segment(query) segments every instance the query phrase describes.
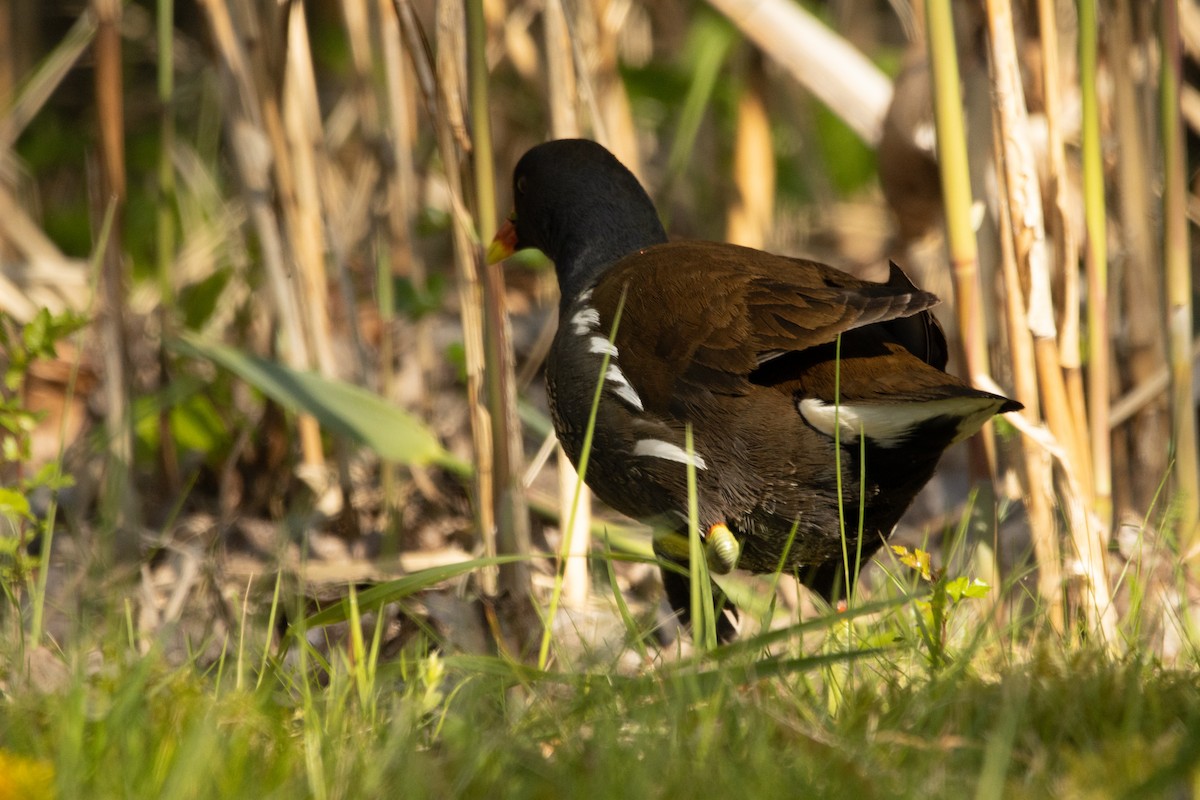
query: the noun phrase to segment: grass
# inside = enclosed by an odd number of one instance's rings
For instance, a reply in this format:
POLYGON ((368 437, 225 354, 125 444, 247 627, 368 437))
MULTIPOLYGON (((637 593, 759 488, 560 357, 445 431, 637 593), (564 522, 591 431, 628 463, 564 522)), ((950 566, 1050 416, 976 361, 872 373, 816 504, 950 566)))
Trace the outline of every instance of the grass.
MULTIPOLYGON (((7 636, 1 649, 4 696, 0 712, 0 797, 376 797, 401 793, 406 797, 656 797, 735 793, 747 797, 1137 797, 1188 796, 1200 789, 1200 700, 1194 651, 1171 668, 1135 648, 1126 656, 1031 630, 1039 612, 998 628, 983 601, 948 603, 938 658, 929 641, 930 613, 917 571, 902 571, 875 591, 876 598, 841 614, 824 614, 694 658, 649 651, 640 668, 622 661, 565 669, 565 656, 544 670, 496 657, 441 651, 429 637, 418 637, 396 657, 380 657, 379 630, 362 615, 374 599, 353 593, 339 608, 357 633, 319 653, 304 638, 285 652, 271 636, 273 610, 249 615, 216 656, 171 657, 154 639, 139 644, 129 622, 116 613, 61 649, 22 647, 20 635, 7 636)), ((314 623, 337 619, 326 611, 314 623)))

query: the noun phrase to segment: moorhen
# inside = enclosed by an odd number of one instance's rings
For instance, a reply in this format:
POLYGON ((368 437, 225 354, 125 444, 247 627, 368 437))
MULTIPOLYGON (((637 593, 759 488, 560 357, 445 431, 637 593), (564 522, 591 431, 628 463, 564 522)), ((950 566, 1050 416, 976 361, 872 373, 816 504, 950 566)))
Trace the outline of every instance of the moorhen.
MULTIPOLYGON (((826 265, 723 243, 696 241, 669 242, 651 200, 633 174, 602 146, 589 140, 557 140, 535 146, 521 158, 513 173, 514 213, 497 234, 487 254, 492 263, 526 246, 539 249, 554 262, 561 293, 559 324, 545 370, 553 424, 567 456, 578 465, 598 382, 602 382, 585 482, 609 506, 655 527, 655 550, 665 561, 687 562, 688 465, 695 475, 699 525, 710 564, 719 572, 734 566, 759 573, 784 569, 830 601, 846 592, 839 496, 845 512, 846 552, 866 560, 879 548, 950 445, 975 433, 993 415, 1021 409, 1015 400, 978 390, 946 372, 946 338, 929 310, 939 299, 916 288, 894 263, 887 283, 866 282, 826 265)), ((668 600, 686 623, 691 589, 680 569, 662 566, 668 600)), ((725 640, 736 635, 732 620, 720 614, 718 635, 725 640)))

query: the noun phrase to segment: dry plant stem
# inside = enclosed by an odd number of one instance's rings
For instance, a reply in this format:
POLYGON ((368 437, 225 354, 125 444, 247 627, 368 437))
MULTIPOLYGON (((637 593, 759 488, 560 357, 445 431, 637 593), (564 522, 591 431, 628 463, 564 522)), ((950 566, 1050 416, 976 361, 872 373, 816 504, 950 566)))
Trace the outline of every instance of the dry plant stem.
MULTIPOLYGON (((590 552, 591 494, 587 487, 578 485, 580 477, 560 447, 557 452, 559 512, 562 541, 562 598, 567 607, 582 608, 586 604, 589 591, 589 576, 586 556, 590 552)), ((548 94, 552 138, 571 138, 580 136, 576 106, 578 96, 570 36, 561 0, 548 0, 543 11, 548 94)))
MULTIPOLYGON (((378 13, 382 23, 380 30, 388 119, 387 133, 392 150, 395 172, 390 178, 388 192, 390 252, 397 266, 407 266, 408 276, 417 290, 425 291, 427 279, 425 264, 415 253, 412 244, 416 207, 412 200, 417 181, 412 152, 415 139, 415 109, 411 98, 413 79, 404 60, 401 46, 400 27, 393 4, 388 0, 378 0, 378 13)), ((417 353, 423 374, 434 365, 434 356, 429 320, 418 321, 416 335, 417 353)))
MULTIPOLYGON (((947 240, 951 257, 956 316, 962 339, 967 370, 972 381, 990 374, 986 332, 978 266, 978 252, 975 232, 971 220, 972 201, 961 92, 950 0, 928 0, 926 7, 926 26, 932 71, 938 151, 946 218, 947 240)), ((980 432, 989 474, 996 476, 996 448, 990 423, 980 432)))
MULTIPOLYGON (((283 330, 283 356, 288 366, 303 370, 310 369, 309 352, 301 325, 295 297, 290 287, 289 268, 280 224, 270 200, 272 166, 287 159, 272 157, 272 153, 283 153, 282 136, 269 134, 280 129, 277 104, 269 98, 271 85, 258 77, 268 75, 261 48, 255 51, 256 61, 252 62, 235 30, 246 31, 259 42, 257 19, 253 15, 240 18, 236 27, 223 0, 201 0, 200 6, 207 13, 214 46, 221 60, 226 90, 228 136, 249 212, 260 246, 269 289, 283 330)), ((306 464, 322 464, 323 458, 320 431, 315 419, 308 415, 298 415, 297 422, 302 458, 306 464)))
MULTIPOLYGON (((280 304, 278 311, 289 335, 289 352, 293 347, 301 354, 292 365, 311 370, 315 360, 310 340, 305 333, 304 293, 298 290, 293 276, 305 268, 297 262, 297 251, 303 249, 290 242, 290 237, 303 224, 296 214, 296 183, 283 110, 280 106, 280 70, 289 68, 280 58, 279 48, 286 44, 277 34, 291 24, 288 18, 273 18, 267 8, 265 19, 247 3, 231 2, 231 10, 236 17, 233 28, 255 44, 245 62, 248 69, 237 77, 248 82, 242 91, 256 102, 266 145, 264 181, 278 197, 282 216, 272 213, 272 223, 278 227, 280 250, 280 275, 277 289, 286 300, 280 304)), ((310 426, 302 419, 300 423, 302 457, 306 464, 322 465, 324 458, 315 419, 310 426)))
MULTIPOLYGON (((585 54, 583 44, 583 37, 578 31, 577 19, 567 13, 564 5, 562 17, 567 29, 567 39, 574 64, 575 86, 580 100, 588 112, 594 139, 607 147, 610 140, 607 121, 601 111, 596 91, 593 85, 590 65, 591 61, 585 54)), ((564 0, 553 0, 561 5, 564 0)))
POLYGON ((104 346, 104 357, 108 454, 105 479, 104 509, 107 522, 115 533, 111 554, 118 562, 137 557, 138 549, 139 505, 137 488, 129 478, 133 463, 133 426, 128 382, 131 375, 125 327, 125 283, 121 229, 126 190, 125 173, 121 23, 122 9, 120 0, 96 0, 93 7, 98 24, 95 40, 95 90, 100 137, 99 152, 100 188, 97 206, 112 213, 111 234, 103 241, 102 276, 103 315, 101 336, 104 346))
POLYGON ((580 128, 576 111, 578 93, 571 41, 562 0, 547 0, 542 15, 545 49, 547 85, 551 135, 552 139, 580 137, 580 128))
MULTIPOLYGON (((386 112, 386 122, 379 132, 390 149, 392 157, 383 159, 386 220, 386 235, 378 237, 389 261, 380 265, 380 279, 391 282, 393 276, 405 274, 417 292, 424 294, 428 286, 426 265, 413 246, 413 231, 417 212, 415 199, 418 180, 413 158, 416 135, 416 94, 411 64, 404 57, 400 22, 391 0, 369 0, 373 5, 372 19, 378 22, 374 27, 379 40, 376 51, 381 59, 376 87, 383 95, 380 105, 386 112)), ((409 401, 426 412, 432 410, 433 396, 427 389, 426 376, 432 374, 436 360, 432 329, 436 318, 432 315, 422 315, 412 322, 411 343, 403 367, 406 371, 406 384, 413 389, 409 401)), ((386 341, 391 341, 394 309, 390 303, 381 315, 386 341)), ((390 380, 396 366, 390 354, 381 366, 381 374, 390 380)), ((428 483, 417 467, 413 469, 417 487, 428 483)), ((395 385, 389 381, 385 386, 386 397, 395 398, 395 385)), ((395 506, 399 499, 395 490, 387 492, 389 505, 395 506)))
POLYGON ((316 81, 311 60, 308 30, 302 2, 287 5, 286 63, 282 95, 284 132, 286 139, 286 150, 276 152, 277 161, 290 160, 293 191, 281 197, 289 232, 287 239, 299 269, 300 282, 294 285, 306 323, 304 328, 319 371, 330 378, 338 374, 330 336, 330 320, 327 302, 329 292, 325 261, 326 244, 323 234, 323 220, 318 163, 323 140, 322 123, 316 95, 316 81))
MULTIPOLYGON (((1156 168, 1147 146, 1147 118, 1141 89, 1146 84, 1136 76, 1112 81, 1113 121, 1118 142, 1117 173, 1120 189, 1115 195, 1118 202, 1125 255, 1121 295, 1125 308, 1123 329, 1128 342, 1128 356, 1124 360, 1124 386, 1136 388, 1146 384, 1166 362, 1163 287, 1154 220, 1158 213, 1151 196, 1152 182, 1145 179, 1156 168)), ((1135 510, 1149 508, 1168 469, 1168 449, 1162 445, 1171 438, 1165 397, 1139 411, 1126 436, 1133 455, 1126 470, 1135 510)), ((1136 49, 1130 3, 1112 4, 1112 24, 1104 28, 1109 62, 1122 72, 1132 72, 1135 64, 1147 56, 1136 49)))
MULTIPOLYGON (((325 253, 331 253, 346 317, 356 333, 356 311, 343 259, 339 258, 342 248, 335 234, 336 226, 329 226, 330 237, 325 236, 327 220, 335 219, 342 205, 332 194, 338 184, 325 153, 325 137, 317 93, 304 3, 290 3, 287 8, 282 107, 287 149, 276 158, 291 160, 294 195, 281 197, 289 232, 287 239, 298 267, 299 281, 292 284, 305 320, 304 329, 319 372, 329 378, 349 378, 362 383, 366 369, 358 359, 349 359, 345 369, 340 369, 333 348, 329 305, 330 285, 325 253)), ((339 480, 344 497, 349 495, 350 480, 347 443, 338 439, 335 444, 339 480)))
MULTIPOLYGON (((479 250, 465 204, 460 145, 464 131, 455 131, 455 122, 461 123, 464 85, 462 39, 465 22, 461 6, 455 3, 443 3, 438 6, 438 47, 435 65, 430 65, 413 9, 407 0, 397 0, 397 9, 411 59, 423 90, 433 90, 424 98, 436 128, 438 149, 451 202, 452 240, 464 341, 464 357, 472 437, 475 453, 475 507, 477 524, 487 557, 496 555, 495 470, 491 420, 485 402, 484 373, 483 295, 478 274, 479 250)), ((488 593, 496 592, 496 575, 492 572, 483 572, 483 590, 488 593)))
POLYGON ((377 50, 376 40, 372 36, 372 30, 380 31, 382 21, 378 17, 379 5, 371 0, 346 0, 341 5, 355 78, 353 88, 353 93, 363 134, 368 141, 375 142, 381 135, 381 116, 382 96, 372 91, 382 83, 374 80, 379 72, 377 59, 383 57, 377 50))
POLYGON ((574 0, 580 10, 575 19, 580 26, 590 20, 595 26, 594 48, 590 58, 591 70, 582 75, 585 85, 593 87, 599 116, 605 136, 602 143, 640 178, 642 174, 637 131, 624 81, 620 72, 619 47, 624 18, 630 13, 631 5, 624 0, 574 0))
MULTIPOLYGON (((1043 225, 1040 186, 1031 141, 1017 57, 1011 5, 1008 0, 988 0, 987 6, 993 70, 993 96, 997 133, 997 163, 1003 166, 1002 198, 1007 204, 1007 236, 1011 238, 1011 250, 1006 249, 1005 261, 1015 260, 1015 283, 1007 283, 1008 294, 1022 296, 1022 286, 1030 287, 1026 302, 1026 321, 1032 335, 1044 416, 1052 435, 1069 453, 1066 465, 1071 483, 1079 483, 1073 465, 1078 462, 1079 452, 1060 365, 1051 299, 1048 250, 1043 225)), ((1069 526, 1086 584, 1086 597, 1081 604, 1090 632, 1103 632, 1106 640, 1111 638, 1111 595, 1106 571, 1107 529, 1089 524, 1085 514, 1069 526)), ((1049 529, 1033 531, 1035 539, 1057 536, 1051 519, 1049 529)), ((1031 472, 1031 493, 1040 493, 1031 472)), ((1052 508, 1052 500, 1048 493, 1043 502, 1052 508)), ((1014 272, 1006 268, 1006 276, 1014 272)))
MULTIPOLYGON (((475 246, 475 264, 483 269, 485 377, 495 465, 497 538, 496 551, 501 554, 529 555, 530 551, 528 511, 521 482, 524 460, 522 432, 518 415, 514 362, 502 264, 486 264, 483 245, 475 246)), ((494 236, 496 219, 494 165, 491 136, 486 53, 487 30, 481 0, 467 0, 466 24, 468 79, 476 206, 476 222, 481 242, 490 242, 494 236)), ((524 601, 529 598, 531 588, 527 561, 517 561, 500 567, 498 590, 507 597, 524 601)), ((524 640, 524 631, 517 634, 524 640)))
MULTIPOLYGON (((379 0, 380 14, 384 20, 384 47, 389 77, 389 106, 395 142, 396 176, 392 198, 391 232, 393 241, 404 241, 399 255, 407 255, 410 277, 415 288, 426 288, 426 269, 412 245, 412 231, 416 211, 412 200, 419 182, 413 162, 413 151, 416 141, 416 108, 409 91, 414 85, 429 117, 438 124, 445 122, 439 112, 438 88, 434 80, 432 56, 410 2, 406 0, 379 0), (408 53, 407 66, 402 64, 404 51, 408 53)), ((432 335, 432 319, 420 319, 415 324, 416 350, 422 373, 430 371, 434 362, 432 335)), ((472 417, 472 438, 478 444, 478 388, 468 376, 468 403, 472 417)), ((489 464, 485 475, 475 474, 476 499, 491 498, 491 468, 489 464)), ((464 345, 474 340, 473 319, 463 318, 464 345)), ((476 512, 480 517, 480 530, 491 530, 481 523, 490 521, 492 512, 489 506, 476 512)), ((491 458, 490 449, 482 456, 476 448, 476 458, 491 458)), ((468 357, 468 365, 477 352, 473 350, 468 357)), ((464 295, 459 285, 460 306, 464 295)), ((484 546, 491 546, 493 542, 487 538, 484 546)), ((393 252, 394 265, 398 255, 393 252)))
POLYGON ((746 80, 738 100, 737 129, 734 147, 734 182, 736 191, 727 214, 726 239, 731 242, 758 249, 764 248, 773 222, 776 177, 771 130, 765 103, 765 87, 766 83, 761 54, 754 52, 749 54, 746 80))
POLYGON ((1163 193, 1164 245, 1167 297, 1168 343, 1171 367, 1171 409, 1175 451, 1174 480, 1181 550, 1191 567, 1200 563, 1200 459, 1197 452, 1196 407, 1193 392, 1194 377, 1191 344, 1193 324, 1191 268, 1187 212, 1187 181, 1184 135, 1180 106, 1182 66, 1178 4, 1169 1, 1161 4, 1160 30, 1162 54, 1160 89, 1164 186, 1163 193))
MULTIPOLYGON (((388 110, 393 69, 403 64, 398 52, 399 32, 390 3, 380 3, 373 0, 350 0, 342 4, 357 82, 356 99, 364 138, 382 148, 397 143, 403 131, 392 120, 385 129, 383 108, 388 110), (393 131, 390 140, 386 130, 393 131)), ((382 173, 372 199, 371 230, 376 269, 376 294, 381 333, 377 366, 381 391, 387 400, 395 400, 395 388, 394 307, 392 266, 401 255, 402 241, 407 238, 402 216, 397 231, 393 221, 397 219, 397 204, 406 202, 407 192, 389 203, 389 194, 395 190, 397 165, 393 159, 380 158, 382 173)), ((385 461, 380 464, 380 484, 384 499, 384 554, 391 555, 397 548, 396 524, 398 520, 397 465, 385 461)), ((426 396, 423 369, 414 369, 418 396, 426 396)))
POLYGON ((1088 377, 1089 424, 1093 462, 1093 475, 1096 512, 1107 528, 1111 523, 1111 442, 1108 420, 1110 401, 1110 359, 1108 317, 1107 223, 1106 217, 1097 89, 1097 0, 1081 0, 1079 19, 1080 72, 1082 95, 1082 147, 1085 217, 1088 237, 1086 251, 1088 306, 1087 312, 1089 352, 1088 377))
POLYGON ((1071 460, 1081 485, 1090 496, 1093 486, 1091 474, 1091 454, 1087 436, 1087 411, 1084 397, 1080 339, 1080 299, 1078 246, 1070 219, 1069 176, 1067 171, 1060 113, 1062 87, 1058 43, 1059 30, 1056 14, 1056 0, 1038 0, 1038 8, 1042 62, 1042 86, 1048 155, 1046 170, 1051 204, 1046 213, 1047 232, 1053 242, 1063 289, 1059 307, 1061 315, 1058 333, 1058 354, 1063 372, 1069 421, 1073 429, 1071 460))
POLYGON ((867 143, 874 144, 879 140, 884 116, 893 92, 888 78, 856 49, 791 0, 712 0, 711 5, 726 16, 748 37, 841 118, 867 143))
MULTIPOLYGON (((1054 629, 1061 633, 1065 628, 1063 599, 1062 562, 1052 500, 1052 476, 1050 454, 1030 437, 1022 436, 1021 444, 1027 495, 1025 500, 1036 562, 1039 595, 1046 604, 1047 617, 1054 629)), ((1016 398, 1026 406, 1021 414, 1032 428, 1039 424, 1039 397, 1033 337, 1026 315, 1026 305, 1022 292, 1012 237, 1008 205, 1000 204, 1001 264, 1004 287, 1007 328, 1013 367, 1013 375, 1016 398)))

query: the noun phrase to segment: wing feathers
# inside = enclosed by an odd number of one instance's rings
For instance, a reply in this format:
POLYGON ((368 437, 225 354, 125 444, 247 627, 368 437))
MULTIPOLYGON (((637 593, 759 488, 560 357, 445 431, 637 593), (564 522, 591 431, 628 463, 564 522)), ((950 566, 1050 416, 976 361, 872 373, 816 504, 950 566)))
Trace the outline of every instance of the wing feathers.
MULTIPOLYGON (((624 294, 622 314, 615 343, 628 374, 638 376, 636 390, 649 410, 667 411, 682 383, 717 393, 740 394, 750 389, 750 374, 772 360, 836 341, 838 335, 876 324, 912 319, 939 302, 935 295, 916 289, 896 267, 887 284, 868 283, 816 262, 786 258, 738 246, 706 242, 683 242, 652 246, 617 263, 596 288, 593 303, 601 315, 600 330, 607 329, 624 294)), ((900 344, 918 348, 917 357, 924 358, 933 340, 942 338, 926 319, 918 317, 901 328, 900 344)))

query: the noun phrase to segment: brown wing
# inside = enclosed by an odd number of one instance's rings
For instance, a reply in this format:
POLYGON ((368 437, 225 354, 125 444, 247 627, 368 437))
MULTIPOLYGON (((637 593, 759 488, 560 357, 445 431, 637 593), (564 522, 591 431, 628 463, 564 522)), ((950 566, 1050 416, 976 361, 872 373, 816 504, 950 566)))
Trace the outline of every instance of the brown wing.
POLYGON ((615 339, 626 374, 637 377, 636 389, 649 412, 671 413, 672 399, 683 384, 720 394, 743 394, 752 387, 751 375, 776 359, 834 341, 838 334, 872 324, 902 318, 926 310, 937 302, 936 296, 915 289, 907 280, 878 284, 865 282, 816 262, 781 257, 738 246, 705 242, 683 242, 655 246, 628 257, 612 268, 591 300, 602 316, 601 325, 611 327, 618 305, 622 310, 615 339))

